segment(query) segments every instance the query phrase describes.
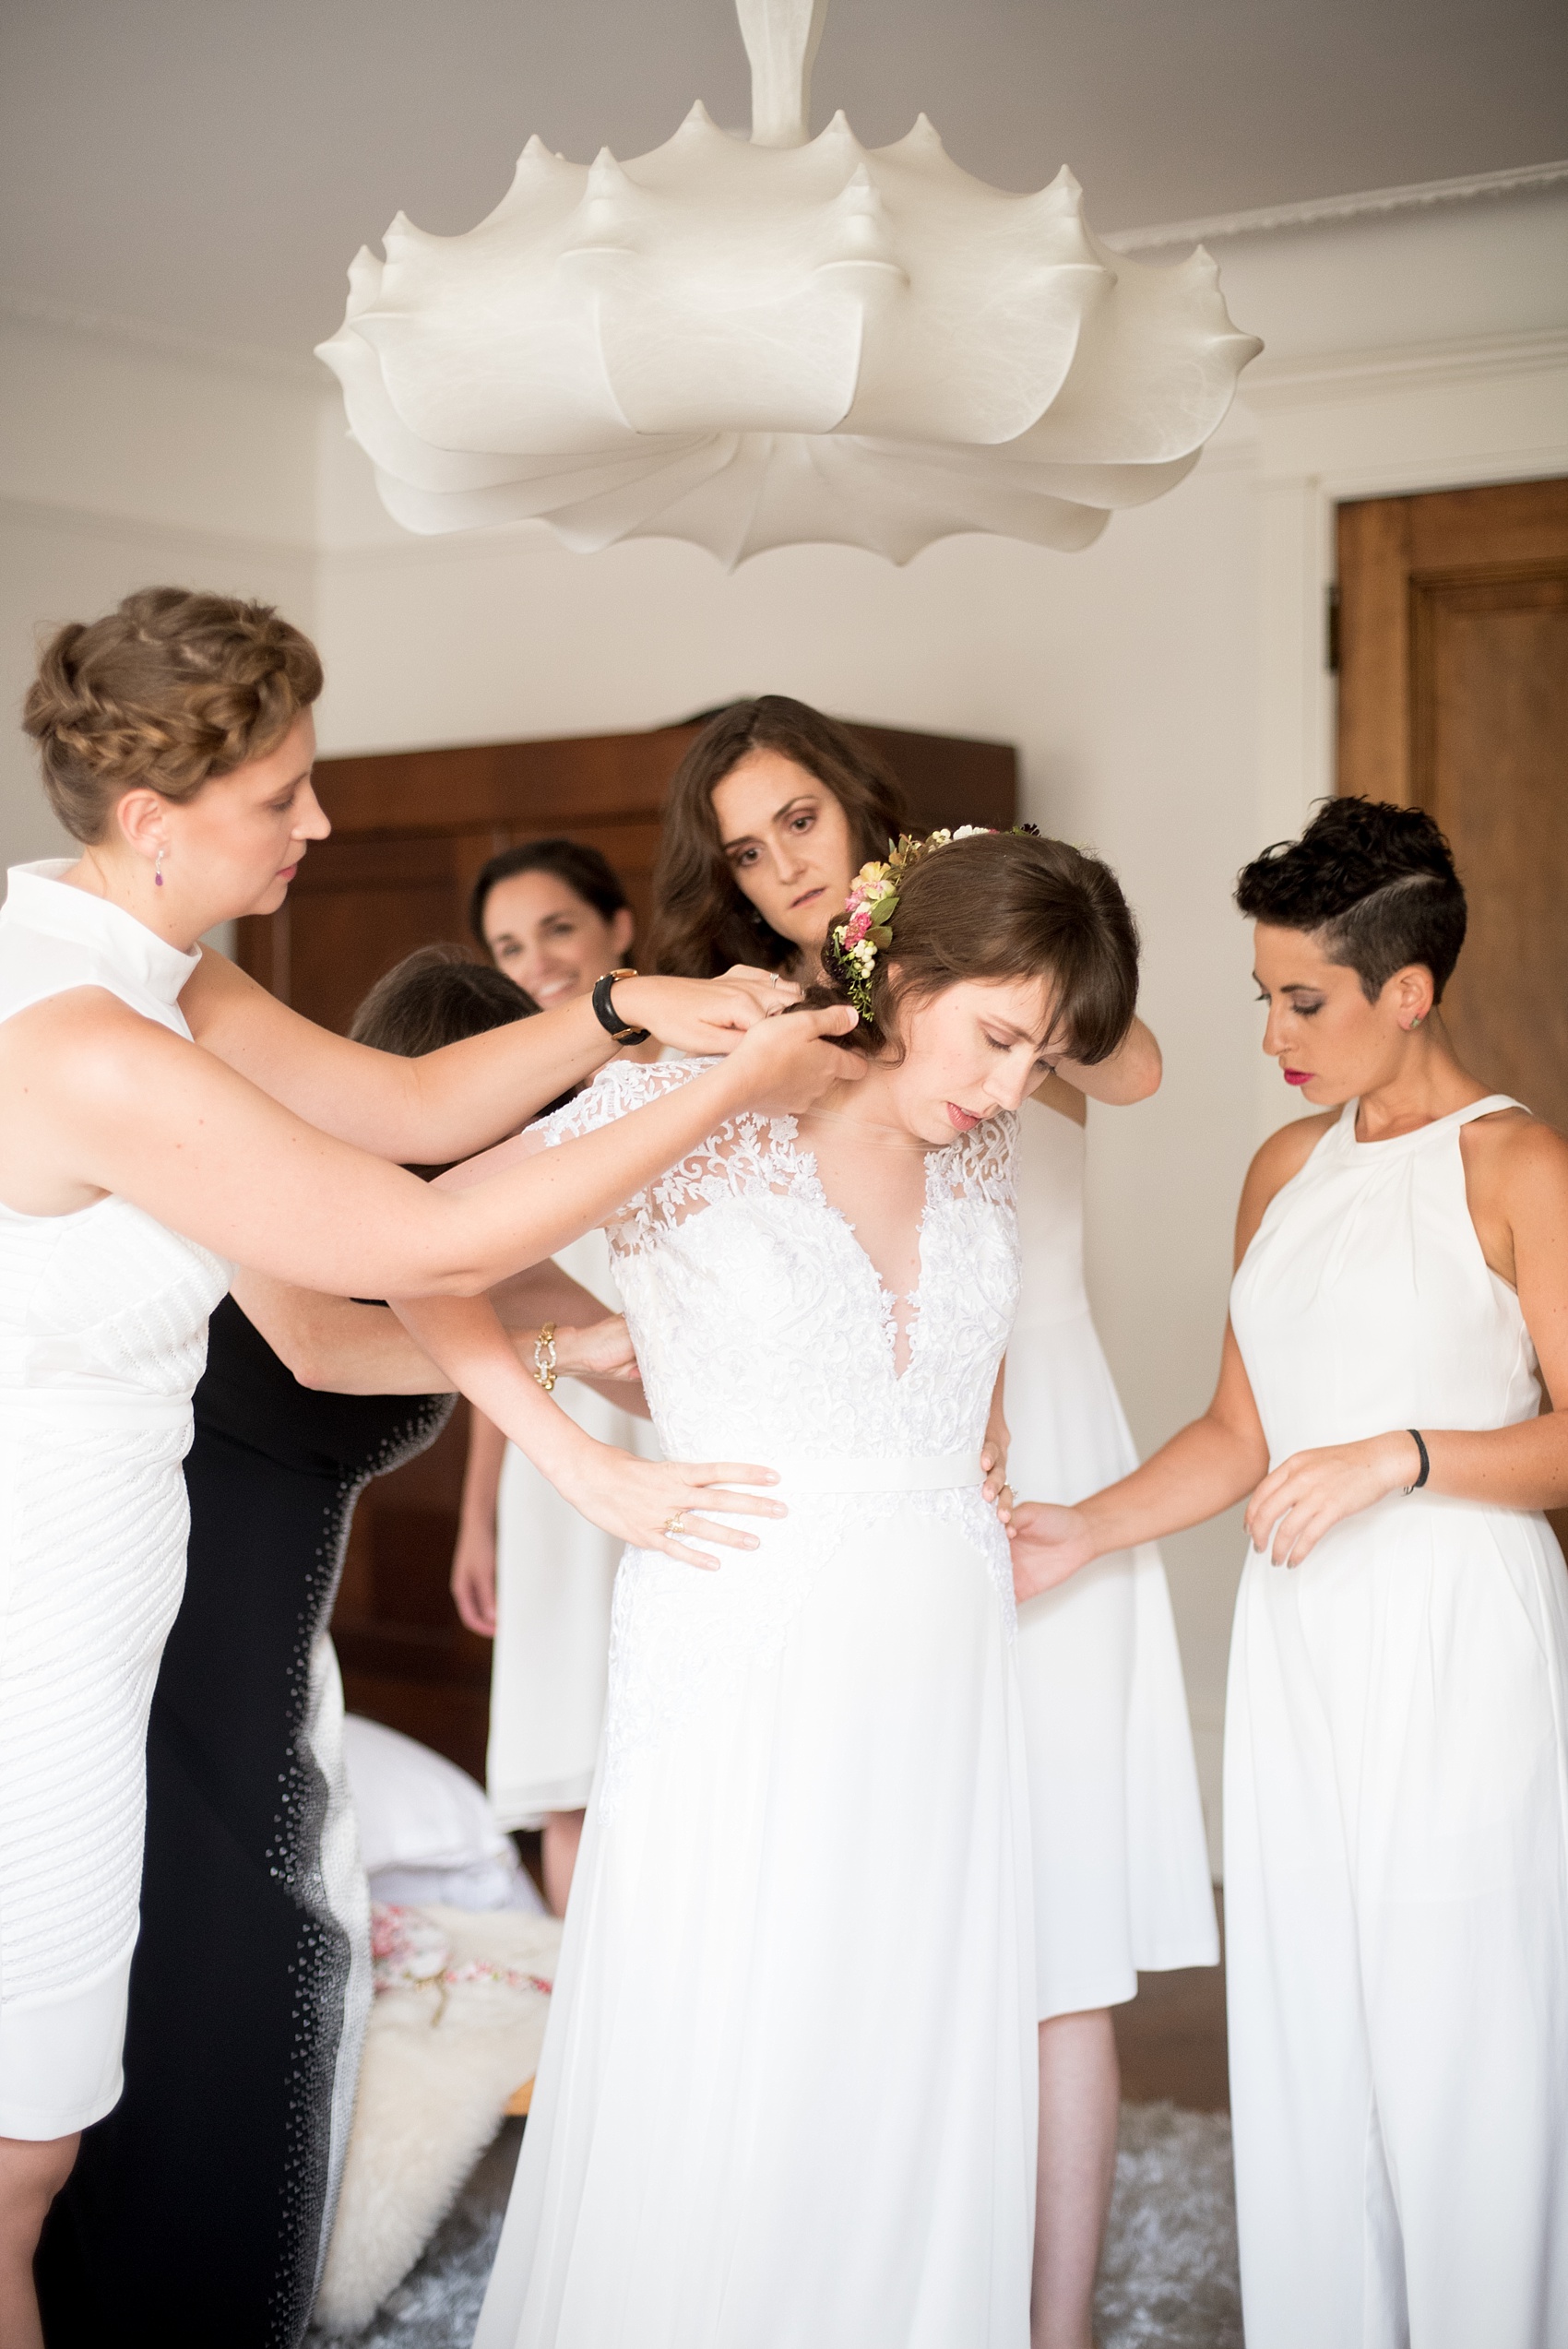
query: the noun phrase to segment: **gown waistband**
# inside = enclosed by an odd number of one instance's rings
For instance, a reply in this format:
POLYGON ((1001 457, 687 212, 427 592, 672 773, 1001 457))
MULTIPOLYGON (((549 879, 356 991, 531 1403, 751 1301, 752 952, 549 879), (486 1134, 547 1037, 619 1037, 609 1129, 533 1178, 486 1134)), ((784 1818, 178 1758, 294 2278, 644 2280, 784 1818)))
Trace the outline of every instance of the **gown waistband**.
POLYGON ((979 1450, 939 1456, 928 1455, 900 1457, 885 1455, 796 1457, 779 1467, 781 1495, 914 1491, 979 1487, 985 1480, 979 1450))

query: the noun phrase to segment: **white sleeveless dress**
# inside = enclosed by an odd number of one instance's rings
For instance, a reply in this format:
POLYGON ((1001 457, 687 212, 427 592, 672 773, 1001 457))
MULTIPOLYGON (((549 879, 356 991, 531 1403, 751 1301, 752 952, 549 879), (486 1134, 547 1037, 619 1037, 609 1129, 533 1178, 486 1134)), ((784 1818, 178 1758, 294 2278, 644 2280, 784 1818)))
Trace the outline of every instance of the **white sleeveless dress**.
MULTIPOLYGON (((516 1446, 506 1445, 496 1505, 497 1625, 493 1648, 487 1769, 489 1796, 505 1828, 537 1828, 548 1812, 586 1806, 598 1751, 604 1711, 612 1585, 623 1545, 581 1516, 516 1446)), ((659 1453, 649 1423, 573 1380, 564 1380, 555 1390, 555 1402, 595 1440, 652 1458, 659 1453)), ((557 1253, 555 1263, 598 1299, 607 1314, 623 1311, 604 1233, 593 1230, 557 1253)))
MULTIPOLYGON (((0 2135, 43 2140, 67 2135, 103 2116, 118 2098, 126 1987, 137 1930, 143 1840, 146 1726, 160 1656, 183 1589, 188 1521, 182 1462, 191 1439, 191 1394, 205 1363, 208 1316, 229 1287, 230 1265, 113 1195, 76 1214, 41 1218, 0 1207, 0 2135)), ((59 882, 65 860, 12 869, 0 922, 0 1020, 73 987, 100 987, 176 1034, 188 1035, 177 1000, 196 965, 118 908, 59 882)))
MULTIPOLYGON (((1136 1995, 1136 1973, 1216 1963, 1218 1953, 1215 1904, 1182 1669, 1162 1560, 1153 1544, 1101 1559, 1061 1587, 1027 1603, 1019 1614, 1017 1661, 1028 1760, 1033 1834, 1039 2016, 1042 2019, 1124 2001, 1136 1995)), ((1131 1472, 1138 1458, 1093 1321, 1084 1282, 1084 1129, 1062 1113, 1031 1099, 1021 1110, 1016 1175, 1023 1281, 1007 1357, 1005 1408, 1012 1437, 1008 1478, 1019 1497, 1071 1503, 1131 1472)))
MULTIPOLYGON (((1230 2056, 1243 2307, 1248 2349, 1561 2349, 1568 2341, 1568 1588, 1562 1554, 1544 1517, 1421 1493, 1390 1497, 1335 1528, 1298 1569, 1250 1553, 1238 1596, 1227 1721, 1225 1831, 1230 2056)), ((1359 1144, 1354 1100, 1270 1205, 1232 1284, 1231 1317, 1274 1460, 1399 1428, 1487 1430, 1533 1418, 1541 1404, 1535 1354, 1515 1295, 1486 1265, 1468 1210, 1459 1140, 1465 1123, 1512 1103, 1496 1095, 1399 1138, 1359 1144)))
MULTIPOLYGON (((616 1582, 605 1740, 572 1893, 550 2022, 513 2197, 475 2343, 482 2349, 1028 2349, 1037 2073, 1028 1817, 1007 1543, 980 1491, 980 1446, 1017 1289, 1008 1121, 999 1121, 929 1158, 920 1287, 908 1367, 895 1376, 893 1308, 849 1222, 830 1206, 792 1120, 742 1115, 632 1203, 612 1233, 616 1267, 659 1436, 670 1456, 777 1465, 790 1515, 713 1572, 628 1549, 616 1582)), ((555 1140, 588 1131, 695 1074, 689 1063, 613 1067, 548 1124, 555 1140)))

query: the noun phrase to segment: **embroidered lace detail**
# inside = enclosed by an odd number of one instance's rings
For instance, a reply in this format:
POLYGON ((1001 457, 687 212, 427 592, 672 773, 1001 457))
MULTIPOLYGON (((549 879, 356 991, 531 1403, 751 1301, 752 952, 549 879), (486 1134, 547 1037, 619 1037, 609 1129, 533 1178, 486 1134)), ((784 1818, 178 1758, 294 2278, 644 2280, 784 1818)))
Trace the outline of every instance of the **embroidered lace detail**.
MULTIPOLYGON (((623 1207, 609 1228, 616 1272, 659 1438, 667 1458, 752 1462, 788 1476, 791 1460, 872 1455, 896 1460, 979 1452, 1017 1297, 1018 1249, 1012 1172, 1016 1120, 1000 1117, 929 1157, 908 1363, 896 1372, 894 1304, 849 1222, 830 1203, 793 1119, 746 1112, 728 1122, 623 1207)), ((614 1592, 601 1816, 611 1816, 636 1752, 666 1736, 748 1659, 778 1648, 816 1577, 878 1508, 898 1506, 954 1522, 971 1538, 1012 1624, 1011 1569, 1005 1536, 978 1489, 797 1498, 787 1519, 762 1531, 761 1548, 705 1574, 655 1552, 626 1551, 614 1592)), ((689 1081, 710 1062, 616 1063, 540 1129, 551 1144, 585 1134, 689 1081)))

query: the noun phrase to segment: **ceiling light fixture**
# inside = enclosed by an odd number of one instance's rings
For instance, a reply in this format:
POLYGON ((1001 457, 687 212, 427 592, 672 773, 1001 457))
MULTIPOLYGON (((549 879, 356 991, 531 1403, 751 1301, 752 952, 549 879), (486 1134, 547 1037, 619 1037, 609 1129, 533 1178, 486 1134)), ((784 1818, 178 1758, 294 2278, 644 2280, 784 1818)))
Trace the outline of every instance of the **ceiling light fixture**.
POLYGON ((1231 326, 1213 261, 1201 247, 1175 268, 1144 266, 1099 243, 1084 222, 1079 186, 1066 169, 1039 195, 995 190, 954 165, 924 114, 897 145, 865 151, 840 112, 814 140, 807 136, 809 80, 827 0, 736 0, 754 81, 751 143, 721 132, 698 103, 667 144, 623 166, 605 149, 585 168, 529 141, 506 197, 478 228, 451 239, 424 234, 399 215, 386 233, 384 262, 362 249, 351 267, 346 320, 319 353, 341 381, 351 433, 372 458, 384 504, 410 531, 440 533, 537 518, 579 552, 649 535, 694 540, 731 565, 772 547, 828 540, 870 549, 901 564, 938 537, 984 531, 1071 551, 1097 538, 1113 510, 1155 499, 1190 472, 1260 343, 1231 326))

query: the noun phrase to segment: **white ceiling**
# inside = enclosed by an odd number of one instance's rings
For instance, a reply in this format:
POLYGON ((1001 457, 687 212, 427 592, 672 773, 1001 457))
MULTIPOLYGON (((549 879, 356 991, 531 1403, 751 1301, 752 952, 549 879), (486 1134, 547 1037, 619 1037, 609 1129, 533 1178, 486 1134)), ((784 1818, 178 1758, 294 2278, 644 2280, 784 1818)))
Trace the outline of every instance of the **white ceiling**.
MULTIPOLYGON (((347 261, 401 208, 427 230, 467 229, 498 199, 529 133, 582 160, 605 143, 624 157, 661 142, 698 96, 726 127, 749 123, 747 68, 730 0, 7 0, 0 18, 0 280, 16 291, 302 355, 339 322, 347 261)), ((900 136, 923 108, 960 164, 1013 189, 1039 185, 1066 160, 1086 185, 1091 219, 1102 231, 1540 162, 1568 155, 1568 6, 1549 0, 833 0, 814 81, 817 126, 840 104, 868 146, 900 136)))

